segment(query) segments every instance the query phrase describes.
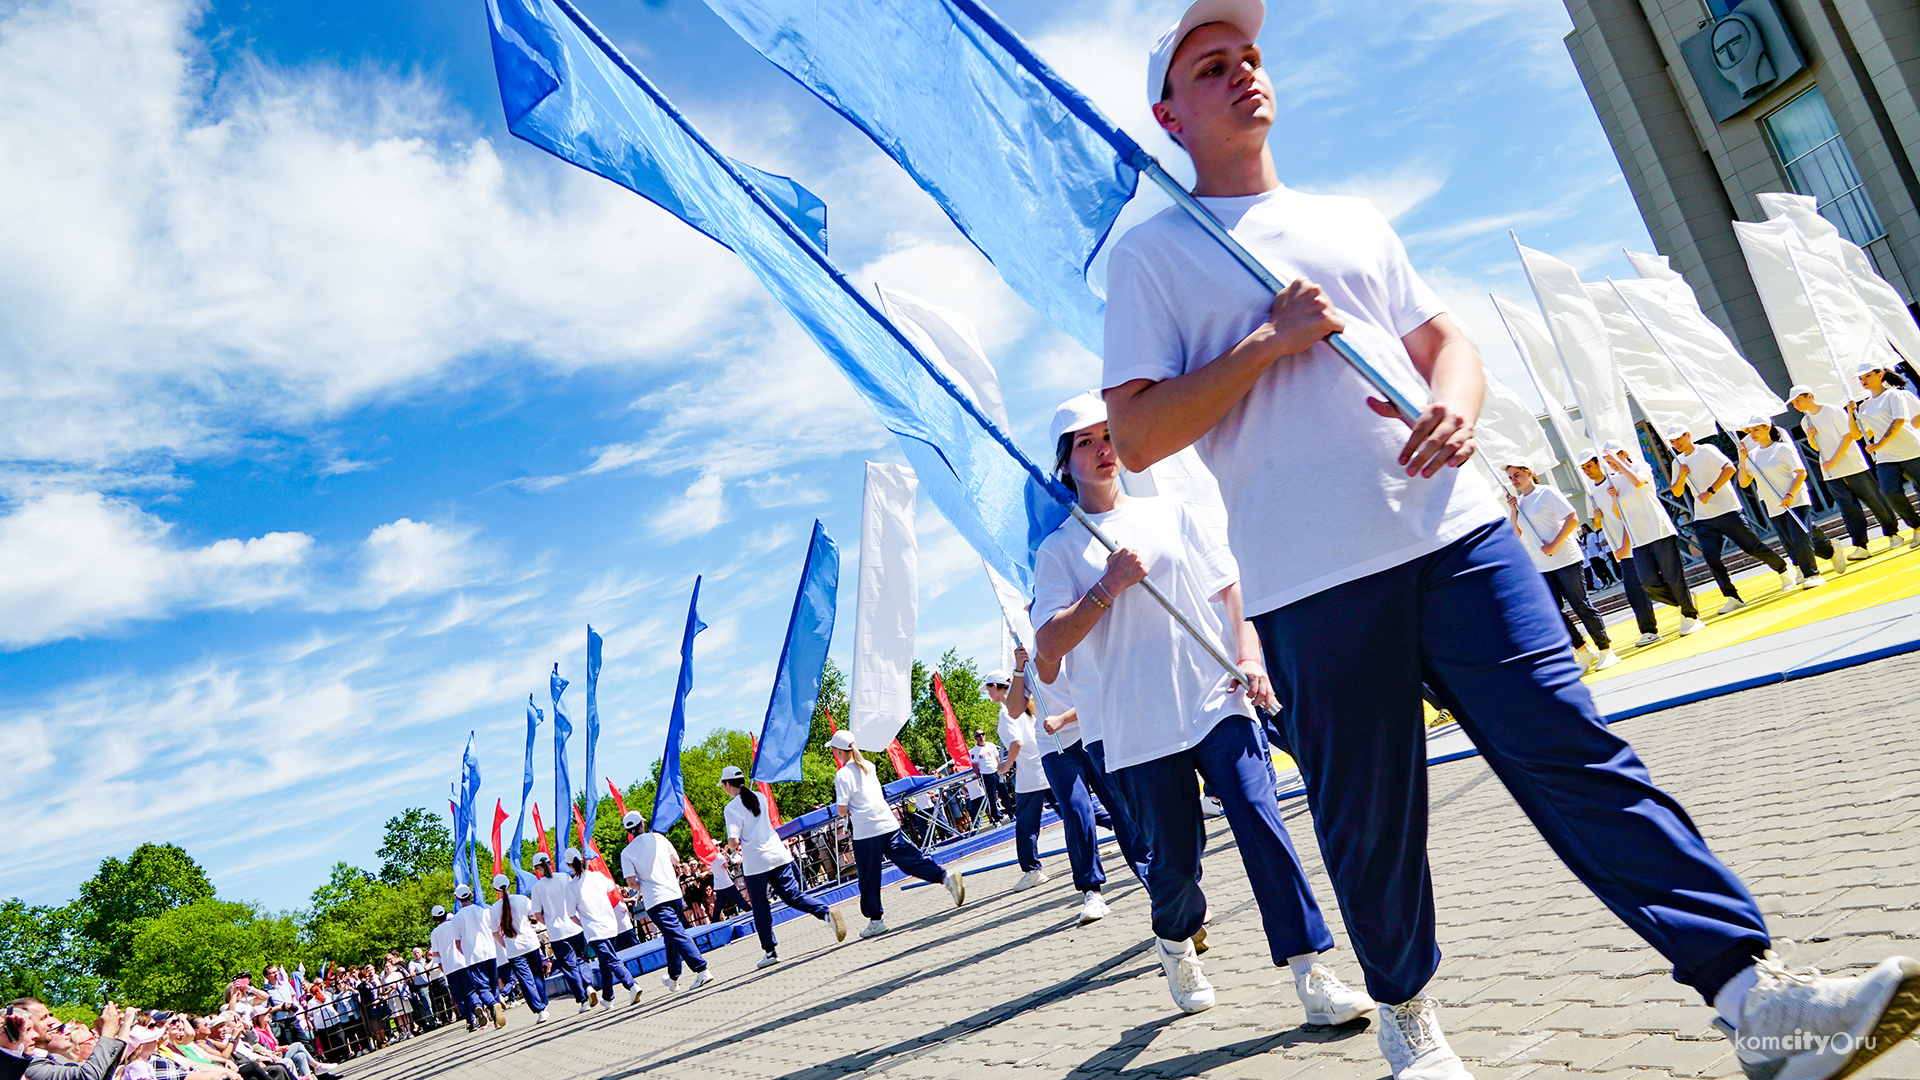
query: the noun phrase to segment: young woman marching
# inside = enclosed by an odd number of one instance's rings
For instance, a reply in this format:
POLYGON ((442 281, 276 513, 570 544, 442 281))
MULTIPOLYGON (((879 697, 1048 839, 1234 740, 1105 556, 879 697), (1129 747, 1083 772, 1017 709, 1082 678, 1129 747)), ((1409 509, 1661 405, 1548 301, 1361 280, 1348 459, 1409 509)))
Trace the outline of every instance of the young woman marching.
MULTIPOLYGON (((1905 545, 1907 540, 1899 534, 1900 516, 1877 484, 1871 463, 1865 458, 1860 443, 1862 428, 1852 408, 1819 403, 1810 387, 1795 384, 1789 392, 1789 403, 1803 415, 1801 430, 1816 453, 1822 477, 1829 483, 1827 488, 1841 508, 1845 527, 1854 546, 1849 559, 1866 559, 1872 554, 1867 546, 1869 525, 1862 507, 1872 512, 1887 539, 1888 549, 1905 545)), ((1909 524, 1920 528, 1920 517, 1914 517, 1909 524)))
POLYGON ((1760 540, 1745 523, 1733 484, 1737 469, 1713 444, 1695 442, 1689 430, 1677 427, 1665 433, 1674 454, 1671 493, 1678 498, 1691 486, 1695 514, 1689 526, 1713 577, 1727 599, 1719 613, 1728 614, 1746 605, 1721 558, 1726 540, 1782 575, 1787 565, 1760 540))
POLYGON ((1199 772, 1224 808, 1255 895, 1275 965, 1289 966, 1311 1023, 1342 1024, 1376 1008, 1368 995, 1347 988, 1318 957, 1334 944, 1281 817, 1261 733, 1242 682, 1269 708, 1275 704, 1255 631, 1242 617, 1237 567, 1231 555, 1176 499, 1128 497, 1122 492, 1103 399, 1088 392, 1061 405, 1050 428, 1057 445, 1057 468, 1082 507, 1121 548, 1111 554, 1078 521, 1068 520, 1042 543, 1036 557, 1034 610, 1039 676, 1052 682, 1064 657, 1075 652, 1075 702, 1091 704, 1101 719, 1106 765, 1150 845, 1149 887, 1157 952, 1176 1005, 1191 1013, 1211 1007, 1215 1000, 1192 941, 1206 917, 1207 901, 1200 887, 1199 772), (1240 679, 1230 676, 1138 583, 1150 577, 1192 621, 1239 660, 1240 679))
POLYGON ((575 848, 566 851, 566 861, 573 874, 571 890, 575 911, 588 945, 598 959, 598 988, 600 1009, 611 1009, 612 987, 616 980, 631 992, 630 1005, 638 1004, 642 992, 636 983, 626 962, 617 957, 618 948, 613 941, 621 931, 614 913, 613 895, 618 887, 606 873, 588 867, 585 854, 575 848))
POLYGON ((1824 547, 1829 555, 1836 555, 1836 568, 1843 566, 1820 527, 1813 522, 1811 500, 1807 491, 1808 471, 1799 451, 1766 417, 1754 416, 1741 430, 1746 439, 1740 443, 1739 484, 1756 489, 1798 571, 1785 584, 1797 583, 1807 590, 1824 584, 1815 560, 1818 549, 1824 547))
POLYGON ((1920 518, 1903 490, 1909 479, 1920 494, 1920 434, 1914 427, 1916 417, 1920 415, 1920 399, 1907 389, 1905 380, 1893 371, 1868 363, 1862 363, 1856 373, 1860 382, 1872 396, 1858 406, 1856 413, 1868 453, 1874 456, 1876 477, 1886 500, 1916 532, 1909 537, 1909 543, 1920 539, 1920 518))
POLYGON ((881 896, 883 857, 910 875, 932 883, 944 884, 958 907, 965 900, 965 888, 961 872, 941 867, 905 837, 888 803, 874 767, 856 748, 850 730, 835 731, 828 744, 836 765, 835 798, 840 813, 849 821, 856 865, 862 912, 870 921, 860 934, 863 939, 886 933, 881 896))
POLYGON ((1050 787, 1042 761, 1043 753, 1038 735, 1038 724, 1023 685, 1016 695, 1013 680, 1025 681, 1023 674, 994 670, 983 681, 983 690, 998 707, 997 736, 1006 752, 996 770, 1004 785, 1013 789, 1016 857, 1023 873, 1012 889, 1022 891, 1050 881, 1039 858, 1038 833, 1050 787))
POLYGON ((1591 671, 1605 670, 1618 663, 1603 620, 1589 600, 1581 572, 1581 552, 1573 537, 1579 517, 1565 497, 1553 487, 1538 484, 1531 464, 1513 461, 1504 468, 1519 496, 1507 495, 1510 522, 1528 547, 1528 553, 1545 580, 1557 606, 1563 603, 1572 610, 1574 617, 1563 616, 1572 641, 1576 642, 1576 654, 1591 671), (1598 652, 1590 652, 1573 618, 1578 617, 1598 652))
POLYGON ((646 818, 639 810, 630 810, 623 816, 623 825, 629 840, 621 855, 622 876, 628 887, 639 892, 643 909, 664 938, 666 966, 661 978, 669 994, 676 991, 683 967, 690 967, 695 973, 687 990, 697 989, 711 981, 708 965, 686 927, 685 901, 680 878, 676 871, 673 847, 663 834, 646 830, 646 818))
POLYGON ((729 851, 740 855, 749 903, 764 956, 755 966, 763 969, 779 961, 768 895, 770 890, 794 909, 832 924, 837 941, 844 941, 847 930, 843 917, 822 902, 806 895, 790 852, 775 831, 758 794, 752 791, 739 766, 725 766, 718 783, 732 798, 723 811, 729 851))
POLYGON ((586 940, 578 919, 570 874, 553 869, 546 851, 534 854, 532 866, 537 879, 531 893, 531 911, 542 920, 556 968, 561 972, 577 1001, 580 1013, 598 1004, 598 990, 591 987, 585 964, 586 940))
POLYGON ((499 947, 496 959, 499 979, 503 986, 517 982, 527 1005, 538 1024, 547 1021, 546 1009, 548 1001, 544 979, 538 976, 532 966, 540 947, 540 938, 531 916, 532 904, 530 897, 512 894, 509 876, 497 873, 491 883, 499 899, 492 906, 492 921, 496 929, 496 941, 499 947))

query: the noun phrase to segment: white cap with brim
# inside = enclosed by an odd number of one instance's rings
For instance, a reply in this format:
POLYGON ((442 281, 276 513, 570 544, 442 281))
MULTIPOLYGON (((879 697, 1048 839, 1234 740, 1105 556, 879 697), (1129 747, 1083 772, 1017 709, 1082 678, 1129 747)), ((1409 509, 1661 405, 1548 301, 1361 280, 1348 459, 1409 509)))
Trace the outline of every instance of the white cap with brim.
POLYGON ((993 669, 982 680, 982 685, 993 685, 1010 686, 1010 675, 1003 669, 993 669))
POLYGON ((1786 399, 1790 402, 1803 395, 1813 395, 1812 388, 1804 384, 1796 384, 1791 387, 1786 399))
POLYGON ((1663 436, 1667 441, 1672 442, 1676 441, 1684 436, 1690 437, 1691 433, 1687 427, 1682 425, 1675 425, 1668 428, 1663 432, 1663 436))
POLYGON ((1599 460, 1599 453, 1590 447, 1579 451, 1576 456, 1576 463, 1580 465, 1599 460))
POLYGON ((129 1029, 125 1042, 127 1047, 131 1049, 137 1049, 146 1045, 159 1042, 163 1034, 160 1029, 135 1026, 129 1029))
POLYGON ((720 782, 728 782, 745 783, 745 775, 739 767, 730 765, 723 768, 719 778, 720 782))
POLYGON ((565 853, 565 862, 569 865, 580 863, 584 864, 585 860, 584 856, 579 850, 568 848, 565 853))
POLYGON ((447 913, 444 907, 440 905, 434 905, 431 910, 431 917, 438 919, 446 917, 447 913))
POLYGON ((491 879, 491 887, 497 890, 508 887, 509 883, 509 878, 503 873, 497 874, 491 879))
POLYGON ((1057 409, 1049 428, 1049 446, 1056 445, 1064 434, 1081 430, 1108 419, 1107 409, 1103 397, 1096 391, 1089 390, 1062 403, 1057 409))
POLYGON ((472 892, 469 886, 463 884, 456 887, 454 891, 454 897, 457 899, 471 899, 472 892))
POLYGON ((532 863, 535 865, 550 865, 551 860, 546 852, 538 852, 533 856, 532 863))
POLYGON ((1607 454, 1624 453, 1625 449, 1624 445, 1618 440, 1608 440, 1601 447, 1602 452, 1607 454))
POLYGON ((1884 365, 1879 364, 1869 361, 1862 361, 1856 368, 1856 378, 1861 378, 1871 372, 1885 370, 1884 365))
POLYGON ((1265 8, 1263 0, 1197 0, 1186 9, 1181 19, 1162 34, 1150 49, 1147 76, 1148 98, 1150 106, 1164 100, 1163 93, 1172 59, 1179 46, 1194 29, 1209 23, 1219 22, 1231 25, 1245 33, 1249 39, 1256 39, 1264 22, 1265 8))
POLYGON ((623 827, 630 829, 642 828, 645 824, 645 817, 639 810, 629 810, 622 818, 623 827))
POLYGON ((843 729, 835 732, 827 744, 832 748, 843 751, 853 751, 855 743, 850 731, 843 729))
POLYGON ((1534 467, 1528 462, 1524 460, 1514 459, 1503 463, 1502 468, 1507 469, 1524 469, 1530 473, 1534 472, 1534 467))

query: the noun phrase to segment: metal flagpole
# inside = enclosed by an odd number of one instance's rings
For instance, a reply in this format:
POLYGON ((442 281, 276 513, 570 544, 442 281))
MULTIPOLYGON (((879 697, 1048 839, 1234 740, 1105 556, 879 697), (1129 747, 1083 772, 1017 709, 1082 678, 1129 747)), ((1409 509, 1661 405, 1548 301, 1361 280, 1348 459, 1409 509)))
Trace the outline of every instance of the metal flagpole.
MULTIPOLYGON (((1214 641, 1202 633, 1150 579, 1143 578, 1140 583, 1157 602, 1166 609, 1180 627, 1206 648, 1212 657, 1235 678, 1244 681, 1245 675, 1214 641)), ((1070 512, 1110 554, 1117 551, 1118 547, 1076 502, 1068 506, 1070 512)))

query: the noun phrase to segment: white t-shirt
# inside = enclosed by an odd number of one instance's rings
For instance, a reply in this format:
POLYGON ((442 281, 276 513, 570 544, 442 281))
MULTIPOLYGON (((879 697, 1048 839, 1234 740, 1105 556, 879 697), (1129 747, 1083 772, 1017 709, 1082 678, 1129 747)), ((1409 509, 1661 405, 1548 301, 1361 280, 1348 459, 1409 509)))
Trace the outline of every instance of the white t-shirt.
POLYGON ((858 840, 882 836, 898 830, 899 824, 887 802, 883 787, 875 772, 860 768, 859 762, 850 761, 836 771, 834 783, 836 804, 847 807, 852 839, 858 840))
POLYGON ((1013 763, 1014 790, 1017 794, 1049 789, 1041 762, 1045 749, 1040 745, 1038 727, 1034 718, 1024 713, 1017 717, 1011 715, 1001 705, 997 725, 997 736, 1009 749, 1018 744, 1013 763))
POLYGON ((496 900, 491 906, 490 916, 494 926, 498 928, 504 940, 504 946, 500 954, 499 959, 511 959, 538 951, 540 944, 538 932, 531 923, 532 904, 528 897, 515 894, 505 898, 511 906, 512 919, 516 932, 512 937, 505 937, 506 912, 501 901, 496 900))
POLYGON ((1861 422, 1863 433, 1867 433, 1870 441, 1877 441, 1884 437, 1896 418, 1907 422, 1875 455, 1876 461, 1905 461, 1920 456, 1920 434, 1914 431, 1915 414, 1920 414, 1920 399, 1907 390, 1887 387, 1879 394, 1867 399, 1858 406, 1857 414, 1861 422))
MULTIPOLYGON (((1609 479, 1620 513, 1623 517, 1629 543, 1636 548, 1656 540, 1677 535, 1677 531, 1661 503, 1651 471, 1636 462, 1632 467, 1632 474, 1642 482, 1637 485, 1623 473, 1609 469, 1609 479)), ((1607 507, 1610 514, 1614 508, 1610 503, 1607 507)))
POLYGON ((1802 415, 1802 427, 1823 462, 1834 455, 1836 448, 1844 444, 1845 448, 1831 470, 1822 467, 1822 475, 1827 479, 1837 479, 1867 470, 1864 453, 1857 439, 1851 437, 1852 421, 1846 410, 1832 405, 1820 405, 1814 412, 1802 415))
POLYGON ((458 911, 449 921, 455 924, 461 951, 470 965, 494 962, 498 954, 498 948, 494 936, 495 926, 492 920, 492 912, 487 906, 476 903, 469 903, 458 911))
POLYGON ((547 876, 538 879, 531 892, 532 907, 540 916, 546 928, 549 942, 565 940, 581 933, 573 897, 572 878, 567 872, 555 870, 547 876))
POLYGON ((1740 508, 1736 478, 1730 476, 1710 500, 1703 497, 1719 478, 1726 467, 1732 464, 1724 453, 1711 444, 1696 442, 1694 450, 1689 454, 1676 454, 1674 461, 1687 469, 1687 488, 1693 494, 1696 520, 1715 518, 1737 512, 1740 508))
POLYGON ((1546 572, 1578 564, 1583 560, 1580 549, 1572 533, 1549 554, 1541 552, 1541 546, 1557 537, 1566 518, 1576 513, 1570 502, 1554 488, 1537 484, 1532 492, 1518 498, 1518 511, 1522 526, 1522 538, 1537 569, 1546 572))
POLYGON ((726 854, 722 852, 717 854, 708 865, 713 877, 713 888, 717 891, 731 887, 734 883, 727 861, 726 854))
POLYGON ((622 876, 640 881, 641 906, 646 909, 684 898, 676 868, 676 853, 667 838, 655 832, 646 832, 632 840, 624 849, 621 856, 622 876))
MULTIPOLYGON (((1379 396, 1326 342, 1275 362, 1196 447, 1218 481, 1228 511, 1230 546, 1242 565, 1245 609, 1249 617, 1420 557, 1502 517, 1485 482, 1470 469, 1444 469, 1432 479, 1408 478, 1396 460, 1408 436, 1405 423, 1373 413, 1364 401, 1379 396)), ((1383 216, 1364 199, 1306 194, 1282 187, 1259 195, 1199 200, 1243 245, 1284 281, 1304 276, 1323 288, 1346 326, 1344 337, 1388 379, 1418 401, 1431 395, 1400 339, 1447 309, 1409 265, 1403 246, 1383 216)), ((1164 380, 1193 371, 1227 351, 1266 320, 1274 297, 1179 208, 1169 208, 1128 231, 1115 245, 1108 267, 1103 388, 1137 379, 1164 380)))
MULTIPOLYGON (((1233 678, 1141 587, 1124 589, 1075 650, 1070 692, 1077 706, 1092 705, 1110 771, 1162 757, 1198 744, 1218 721, 1230 715, 1253 715, 1243 691, 1228 692, 1233 678)), ((1117 544, 1137 549, 1150 577, 1193 623, 1233 658, 1238 643, 1229 635, 1213 598, 1239 578, 1234 558, 1181 500, 1132 497, 1108 513, 1091 516, 1117 544)), ((1073 604, 1104 575, 1108 553, 1084 527, 1071 517, 1042 542, 1036 556, 1034 622, 1039 626, 1073 604)), ((1340 537, 1326 546, 1343 546, 1351 537, 1340 537)))
POLYGON ((468 966, 469 962, 461 951, 459 943, 458 930, 453 916, 435 925, 430 932, 429 945, 431 950, 438 955, 440 967, 444 973, 463 969, 468 966))
POLYGON ((983 745, 976 744, 968 750, 969 759, 977 772, 983 775, 996 771, 1000 762, 1000 748, 996 745, 990 743, 983 745))
POLYGON ((595 942, 614 938, 620 931, 608 893, 616 887, 615 883, 603 873, 588 866, 571 884, 576 916, 588 941, 595 942))
POLYGON ((737 795, 724 807, 723 816, 728 838, 739 841, 743 875, 751 876, 770 872, 792 862, 792 855, 773 827, 763 800, 761 814, 756 816, 750 813, 737 795))
MULTIPOLYGON (((1777 516, 1783 512, 1781 497, 1792 487, 1796 474, 1807 468, 1797 448, 1789 440, 1777 439, 1765 448, 1749 442, 1747 455, 1750 471, 1758 474, 1754 479, 1753 488, 1758 494, 1770 515, 1777 516)), ((1807 483, 1802 483, 1799 490, 1784 504, 1787 509, 1811 505, 1807 483)))

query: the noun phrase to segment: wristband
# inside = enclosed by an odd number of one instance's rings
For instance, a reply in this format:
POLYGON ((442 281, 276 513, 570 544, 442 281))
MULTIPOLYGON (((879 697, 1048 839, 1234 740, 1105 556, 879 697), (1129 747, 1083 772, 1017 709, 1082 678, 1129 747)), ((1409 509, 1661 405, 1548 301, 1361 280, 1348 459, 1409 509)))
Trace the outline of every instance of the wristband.
POLYGON ((1084 595, 1103 610, 1109 609, 1111 605, 1102 601, 1094 593, 1094 591, 1091 587, 1084 595))
POLYGON ((1102 607, 1109 607, 1114 603, 1116 599, 1113 593, 1109 590, 1105 588, 1103 582, 1097 581, 1092 588, 1098 589, 1107 595, 1107 603, 1102 607))
POLYGON ((1264 664, 1262 660, 1255 658, 1243 658, 1236 661, 1240 664, 1254 664, 1264 669, 1264 664))

